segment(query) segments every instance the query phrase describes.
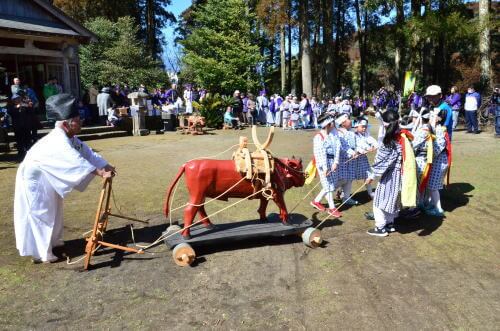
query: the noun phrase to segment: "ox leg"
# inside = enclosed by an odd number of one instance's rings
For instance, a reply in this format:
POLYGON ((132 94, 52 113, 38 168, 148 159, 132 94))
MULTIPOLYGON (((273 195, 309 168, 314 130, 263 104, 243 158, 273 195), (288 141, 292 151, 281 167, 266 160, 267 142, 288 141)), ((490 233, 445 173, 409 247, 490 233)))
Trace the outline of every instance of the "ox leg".
POLYGON ((214 228, 214 226, 209 219, 205 210, 204 206, 200 206, 198 210, 198 211, 200 218, 201 221, 205 227, 205 228, 210 229, 214 228))
POLYGON ((274 200, 277 206, 279 207, 280 211, 280 218, 284 224, 288 224, 288 214, 286 206, 283 195, 281 194, 277 194, 274 196, 274 200))
POLYGON ((199 207, 198 207, 193 204, 200 204, 191 202, 184 210, 184 229, 181 233, 183 237, 187 240, 191 238, 190 233, 190 228, 189 228, 192 224, 197 212, 198 212, 199 207))
POLYGON ((267 221, 267 216, 266 211, 268 203, 268 201, 266 198, 262 197, 260 199, 260 204, 258 210, 259 215, 260 217, 260 221, 267 221))

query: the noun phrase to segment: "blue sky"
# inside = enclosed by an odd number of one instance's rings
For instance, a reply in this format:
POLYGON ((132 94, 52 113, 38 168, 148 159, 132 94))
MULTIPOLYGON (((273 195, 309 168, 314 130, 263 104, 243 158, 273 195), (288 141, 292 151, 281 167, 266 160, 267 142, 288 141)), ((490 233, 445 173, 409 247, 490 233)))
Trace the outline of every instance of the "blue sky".
MULTIPOLYGON (((166 62, 166 57, 174 43, 174 34, 175 24, 163 29, 163 33, 165 37, 166 42, 166 46, 164 48, 164 61, 168 70, 170 67, 167 60, 166 62)), ((172 4, 168 8, 169 12, 170 11, 178 18, 180 14, 192 4, 192 0, 172 0, 172 4)))

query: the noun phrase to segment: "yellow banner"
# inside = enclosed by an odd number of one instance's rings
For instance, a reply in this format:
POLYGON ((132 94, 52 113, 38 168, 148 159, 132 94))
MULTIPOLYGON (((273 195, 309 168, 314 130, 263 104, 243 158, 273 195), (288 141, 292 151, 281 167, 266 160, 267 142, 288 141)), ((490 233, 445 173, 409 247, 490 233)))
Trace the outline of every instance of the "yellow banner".
POLYGON ((404 86, 403 97, 405 97, 409 95, 414 91, 416 82, 416 78, 414 74, 410 71, 407 71, 405 74, 404 86))

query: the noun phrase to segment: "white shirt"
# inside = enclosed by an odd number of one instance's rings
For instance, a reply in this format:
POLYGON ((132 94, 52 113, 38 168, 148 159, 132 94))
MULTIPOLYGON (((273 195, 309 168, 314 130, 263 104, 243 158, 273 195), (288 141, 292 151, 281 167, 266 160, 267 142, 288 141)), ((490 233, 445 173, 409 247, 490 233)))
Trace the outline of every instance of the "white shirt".
POLYGON ((476 97, 472 95, 466 95, 465 100, 464 106, 464 110, 469 111, 474 111, 478 109, 478 103, 476 97))

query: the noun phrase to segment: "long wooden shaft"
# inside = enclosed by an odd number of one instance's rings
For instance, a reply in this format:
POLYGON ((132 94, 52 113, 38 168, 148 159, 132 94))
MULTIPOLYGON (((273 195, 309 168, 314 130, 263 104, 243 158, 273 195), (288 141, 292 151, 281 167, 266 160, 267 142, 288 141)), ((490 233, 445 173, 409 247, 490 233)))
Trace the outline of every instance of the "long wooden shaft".
POLYGON ((114 244, 102 241, 98 241, 97 243, 103 246, 104 246, 120 250, 125 251, 141 254, 145 253, 141 250, 136 249, 124 246, 114 244))

